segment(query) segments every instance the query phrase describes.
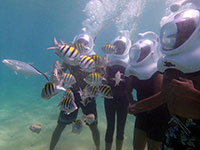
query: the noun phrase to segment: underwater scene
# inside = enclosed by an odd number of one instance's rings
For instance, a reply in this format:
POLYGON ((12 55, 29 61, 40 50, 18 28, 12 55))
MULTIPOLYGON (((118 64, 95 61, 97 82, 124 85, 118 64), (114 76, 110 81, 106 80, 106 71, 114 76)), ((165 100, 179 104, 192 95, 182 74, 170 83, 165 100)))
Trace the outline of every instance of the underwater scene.
MULTIPOLYGON (((116 50, 113 46, 112 42, 121 32, 128 37, 132 43, 136 42, 139 38, 137 33, 143 33, 148 31, 152 31, 159 35, 160 29, 160 22, 163 16, 169 15, 169 6, 176 0, 72 0, 5 0, 1 0, 0 9, 0 58, 1 62, 0 65, 0 150, 49 150, 51 140, 59 118, 60 110, 64 111, 67 115, 78 111, 77 117, 66 125, 54 149, 59 150, 96 150, 89 124, 98 120, 98 127, 100 135, 100 146, 99 150, 105 149, 105 137, 107 125, 104 100, 114 97, 110 93, 109 84, 102 87, 104 73, 100 74, 96 73, 84 79, 84 81, 98 87, 97 93, 92 93, 90 85, 86 92, 80 90, 81 85, 76 84, 78 92, 84 100, 79 104, 84 106, 91 103, 88 99, 88 95, 96 98, 96 106, 98 118, 95 120, 96 116, 92 115, 88 116, 84 115, 81 109, 77 107, 73 100, 76 95, 70 96, 65 93, 65 88, 77 83, 78 76, 84 76, 84 72, 90 73, 94 72, 90 59, 87 55, 79 56, 76 50, 83 51, 90 51, 92 47, 91 55, 101 56, 101 66, 109 66, 110 62, 108 59, 116 50), (65 64, 70 64, 72 69, 79 63, 81 71, 76 73, 76 81, 68 77, 71 75, 61 71, 63 60, 65 64), (93 38, 92 42, 85 45, 79 43, 77 37, 84 32, 85 32, 93 38), (103 77, 102 81, 96 82, 99 75, 103 77), (73 129, 76 124, 80 130, 73 129), (17 60, 11 63, 9 66, 9 60, 17 60), (81 120, 82 124, 78 126, 81 120), (70 51, 65 50, 70 48, 70 51)), ((133 150, 133 136, 134 132, 135 116, 128 114, 124 130, 123 145, 122 150, 133 150)), ((117 72, 114 79, 115 83, 114 87, 124 80, 121 79, 122 74, 117 72)), ((117 126, 116 123, 113 138, 112 150, 116 148, 115 142, 117 126)), ((134 89, 132 92, 134 98, 137 99, 136 92, 134 89)))

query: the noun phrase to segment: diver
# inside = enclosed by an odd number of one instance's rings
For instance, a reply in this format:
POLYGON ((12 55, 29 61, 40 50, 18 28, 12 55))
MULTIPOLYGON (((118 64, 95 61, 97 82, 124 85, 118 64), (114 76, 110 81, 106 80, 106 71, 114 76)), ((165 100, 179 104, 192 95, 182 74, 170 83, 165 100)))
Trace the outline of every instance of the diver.
POLYGON ((161 21, 160 39, 161 41, 161 52, 165 55, 159 59, 158 64, 158 69, 163 75, 163 81, 162 92, 153 97, 148 101, 143 100, 140 104, 133 106, 131 112, 136 114, 137 110, 144 111, 154 108, 164 103, 167 103, 168 109, 172 117, 165 135, 165 140, 162 145, 162 149, 167 150, 165 149, 187 150, 185 149, 195 150, 200 149, 200 80, 199 82, 200 74, 200 47, 199 43, 200 27, 200 5, 199 1, 195 0, 191 0, 187 1, 184 1, 180 3, 174 3, 171 7, 171 15, 163 17, 161 21))
MULTIPOLYGON (((95 144, 96 148, 96 150, 99 150, 100 144, 100 135, 99 130, 97 124, 97 114, 96 103, 95 98, 91 98, 91 97, 88 98, 90 102, 85 106, 81 103, 81 98, 79 92, 79 90, 84 88, 87 84, 83 79, 90 73, 82 71, 79 65, 70 65, 66 63, 63 63, 62 67, 63 71, 64 71, 68 70, 75 78, 76 79, 76 83, 72 85, 71 89, 74 95, 76 105, 81 108, 84 115, 93 114, 95 117, 95 121, 94 119, 93 123, 89 124, 86 123, 89 127, 92 133, 93 140, 95 144)), ((78 109, 77 109, 68 115, 63 111, 61 111, 59 117, 58 116, 57 126, 54 131, 51 140, 50 146, 50 150, 54 149, 60 137, 62 132, 66 126, 72 123, 76 120, 78 113, 78 109)), ((94 50, 93 49, 94 45, 93 40, 91 36, 85 32, 74 37, 73 44, 78 43, 82 44, 80 51, 81 54, 88 55, 95 54, 94 50)))
POLYGON ((127 110, 129 103, 127 96, 128 91, 124 90, 126 89, 127 81, 127 77, 124 76, 126 66, 127 66, 129 58, 129 50, 131 46, 131 42, 128 37, 125 33, 126 32, 121 31, 119 36, 118 36, 111 42, 115 49, 113 54, 108 54, 106 55, 108 59, 109 65, 104 69, 106 70, 105 77, 107 81, 107 84, 111 87, 113 95, 112 99, 105 98, 104 101, 105 112, 106 114, 107 125, 105 137, 105 149, 107 150, 111 150, 113 140, 113 136, 115 127, 115 115, 117 115, 117 119, 116 142, 116 150, 121 150, 123 145, 124 133, 125 125, 127 117, 127 110))
MULTIPOLYGON (((157 60, 161 57, 160 48, 160 41, 158 36, 153 32, 149 31, 147 32, 139 34, 139 40, 135 43, 132 46, 129 53, 129 64, 125 71, 125 75, 129 77, 129 82, 128 89, 135 89, 137 93, 137 101, 133 99, 133 95, 129 95, 129 101, 133 101, 133 103, 136 103, 144 98, 148 98, 156 94, 161 91, 163 75, 158 72, 157 67, 157 60)), ((134 129, 133 148, 135 150, 144 150, 147 143, 148 150, 159 150, 167 128, 168 122, 170 116, 166 104, 150 111, 139 113, 139 111, 136 115, 135 125, 134 129)), ((131 106, 130 104, 129 108, 130 110, 131 106)))

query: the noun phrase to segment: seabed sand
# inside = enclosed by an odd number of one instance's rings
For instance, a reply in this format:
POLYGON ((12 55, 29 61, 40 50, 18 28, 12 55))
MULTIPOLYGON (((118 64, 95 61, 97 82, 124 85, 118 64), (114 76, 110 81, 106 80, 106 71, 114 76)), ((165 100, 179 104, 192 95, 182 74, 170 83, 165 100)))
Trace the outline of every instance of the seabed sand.
MULTIPOLYGON (((6 101, 6 97, 3 97, 4 101, 0 103, 0 140, 0 149, 3 150, 48 150, 52 134, 57 124, 57 119, 59 114, 59 110, 57 106, 59 102, 59 96, 55 97, 49 101, 42 100, 38 95, 23 94, 19 94, 21 91, 17 95, 13 94, 6 101), (42 124, 42 129, 39 134, 31 132, 28 127, 33 124, 42 124)), ((55 150, 67 150, 65 149, 74 150, 94 150, 95 148, 89 128, 85 124, 83 131, 78 135, 71 133, 72 125, 68 125, 63 132, 57 145, 55 150)), ((106 127, 106 120, 105 116, 103 98, 99 97, 97 98, 98 120, 98 126, 100 130, 101 140, 101 149, 103 150, 105 144, 104 140, 106 127)), ((133 130, 134 124, 134 116, 129 115, 127 119, 124 140, 123 150, 128 150, 132 149, 133 130)), ((83 111, 79 110, 79 115, 77 119, 81 119, 83 111)), ((113 140, 113 148, 115 148, 115 141, 113 140)), ((114 140, 115 140, 115 135, 114 136, 114 140)))

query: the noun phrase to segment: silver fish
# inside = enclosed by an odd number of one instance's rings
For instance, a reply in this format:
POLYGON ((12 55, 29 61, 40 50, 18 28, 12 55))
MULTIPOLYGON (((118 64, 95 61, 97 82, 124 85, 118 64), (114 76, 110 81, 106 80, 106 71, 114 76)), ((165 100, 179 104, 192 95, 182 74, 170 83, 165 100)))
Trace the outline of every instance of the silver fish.
POLYGON ((52 77, 51 75, 52 82, 56 84, 57 85, 59 85, 61 81, 62 77, 64 73, 62 70, 62 67, 60 62, 58 61, 56 61, 54 65, 53 72, 52 77))
POLYGON ((32 65, 21 61, 8 59, 5 59, 1 62, 3 63, 9 68, 15 71, 16 75, 18 73, 25 75, 23 76, 37 76, 42 75, 48 82, 49 80, 46 74, 43 73, 33 66, 32 65))
POLYGON ((83 114, 82 119, 85 123, 91 125, 95 120, 95 115, 93 114, 89 114, 87 115, 83 114))
POLYGON ((82 131, 83 127, 83 124, 81 120, 77 120, 73 122, 72 125, 72 133, 77 134, 78 134, 82 131))

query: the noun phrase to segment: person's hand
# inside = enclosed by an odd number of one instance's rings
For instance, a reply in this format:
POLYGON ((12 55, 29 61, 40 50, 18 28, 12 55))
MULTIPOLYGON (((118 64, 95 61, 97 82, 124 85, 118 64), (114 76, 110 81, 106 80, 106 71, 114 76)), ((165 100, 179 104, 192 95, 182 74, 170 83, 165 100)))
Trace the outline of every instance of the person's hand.
POLYGON ((194 91, 194 86, 192 80, 187 79, 180 77, 179 76, 179 80, 173 79, 170 84, 170 88, 171 87, 174 94, 176 95, 183 96, 187 96, 189 92, 190 93, 193 89, 194 91))
POLYGON ((128 113, 134 115, 135 115, 141 111, 141 109, 137 107, 135 106, 137 106, 136 103, 133 103, 129 105, 128 108, 128 113))

